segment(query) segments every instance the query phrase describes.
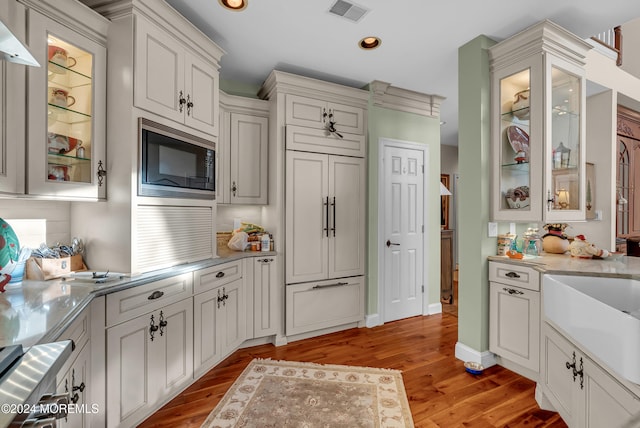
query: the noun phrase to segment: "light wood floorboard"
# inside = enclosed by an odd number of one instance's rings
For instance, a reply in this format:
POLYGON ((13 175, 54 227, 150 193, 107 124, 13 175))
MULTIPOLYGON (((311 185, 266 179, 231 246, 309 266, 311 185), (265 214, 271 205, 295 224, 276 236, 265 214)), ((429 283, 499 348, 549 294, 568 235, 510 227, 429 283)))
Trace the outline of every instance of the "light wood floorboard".
POLYGON ((423 317, 421 316, 388 323, 378 327, 354 329, 295 342, 279 347, 264 345, 238 350, 154 414, 140 426, 147 428, 154 427, 199 427, 227 390, 253 358, 258 358, 388 368, 401 370, 414 421, 415 427, 541 427, 566 428, 565 424, 557 413, 540 410, 534 399, 535 383, 499 366, 489 368, 476 377, 465 372, 463 363, 454 357, 454 349, 457 339, 457 317, 447 313, 423 317))

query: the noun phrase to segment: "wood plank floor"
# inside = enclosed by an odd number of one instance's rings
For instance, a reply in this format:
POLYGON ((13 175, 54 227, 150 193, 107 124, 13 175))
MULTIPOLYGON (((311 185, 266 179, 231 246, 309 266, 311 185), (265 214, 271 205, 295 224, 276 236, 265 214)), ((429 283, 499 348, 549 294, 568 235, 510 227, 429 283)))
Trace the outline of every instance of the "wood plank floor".
POLYGON ((393 322, 373 328, 360 328, 295 342, 279 347, 264 345, 239 350, 230 356, 144 422, 141 427, 199 427, 227 390, 253 358, 261 358, 399 369, 402 373, 414 421, 416 427, 567 427, 558 414, 539 409, 534 399, 535 383, 499 366, 492 367, 477 376, 466 373, 462 362, 454 358, 454 347, 457 340, 457 317, 446 313, 424 317, 420 316, 393 322))

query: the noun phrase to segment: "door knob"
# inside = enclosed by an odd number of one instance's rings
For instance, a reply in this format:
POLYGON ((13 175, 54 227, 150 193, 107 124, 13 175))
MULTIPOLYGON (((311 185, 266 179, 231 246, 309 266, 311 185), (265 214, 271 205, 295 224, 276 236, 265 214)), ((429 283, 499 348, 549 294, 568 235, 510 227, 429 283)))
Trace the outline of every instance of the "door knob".
POLYGON ((386 246, 389 247, 393 245, 394 246, 398 246, 401 244, 397 243, 393 243, 389 240, 386 241, 386 246))

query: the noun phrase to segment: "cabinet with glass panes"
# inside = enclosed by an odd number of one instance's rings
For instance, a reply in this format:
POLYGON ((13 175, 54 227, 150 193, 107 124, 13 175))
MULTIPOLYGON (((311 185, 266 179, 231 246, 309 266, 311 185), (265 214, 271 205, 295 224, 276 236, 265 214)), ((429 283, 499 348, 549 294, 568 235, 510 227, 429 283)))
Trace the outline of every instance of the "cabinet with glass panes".
MULTIPOLYGON (((104 27, 104 33, 95 33, 82 26, 75 30, 59 21, 55 13, 45 14, 32 8, 27 11, 29 42, 35 56, 43 66, 28 71, 29 92, 28 97, 28 176, 26 193, 36 196, 49 196, 65 199, 100 199, 106 196, 104 171, 106 167, 105 128, 106 102, 106 31, 108 22, 88 8, 80 7, 74 11, 86 25, 86 20, 95 24, 92 28, 96 31, 104 27)), ((38 2, 38 7, 47 7, 48 2, 38 2)), ((70 19, 68 14, 63 18, 70 19)))
POLYGON ((494 221, 551 222, 581 220, 585 218, 585 74, 584 69, 586 53, 592 46, 547 19, 495 45, 489 50, 492 88, 492 156, 491 216, 494 221))

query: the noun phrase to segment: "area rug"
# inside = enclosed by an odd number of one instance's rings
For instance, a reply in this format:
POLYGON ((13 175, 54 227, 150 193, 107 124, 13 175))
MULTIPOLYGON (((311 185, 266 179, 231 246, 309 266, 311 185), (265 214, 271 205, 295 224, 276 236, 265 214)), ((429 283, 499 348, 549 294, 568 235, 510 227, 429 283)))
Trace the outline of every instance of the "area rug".
POLYGON ((234 383, 203 424, 201 428, 255 427, 265 428, 269 427, 324 428, 343 427, 347 428, 364 427, 414 427, 400 371, 396 370, 348 366, 254 359, 234 383))

